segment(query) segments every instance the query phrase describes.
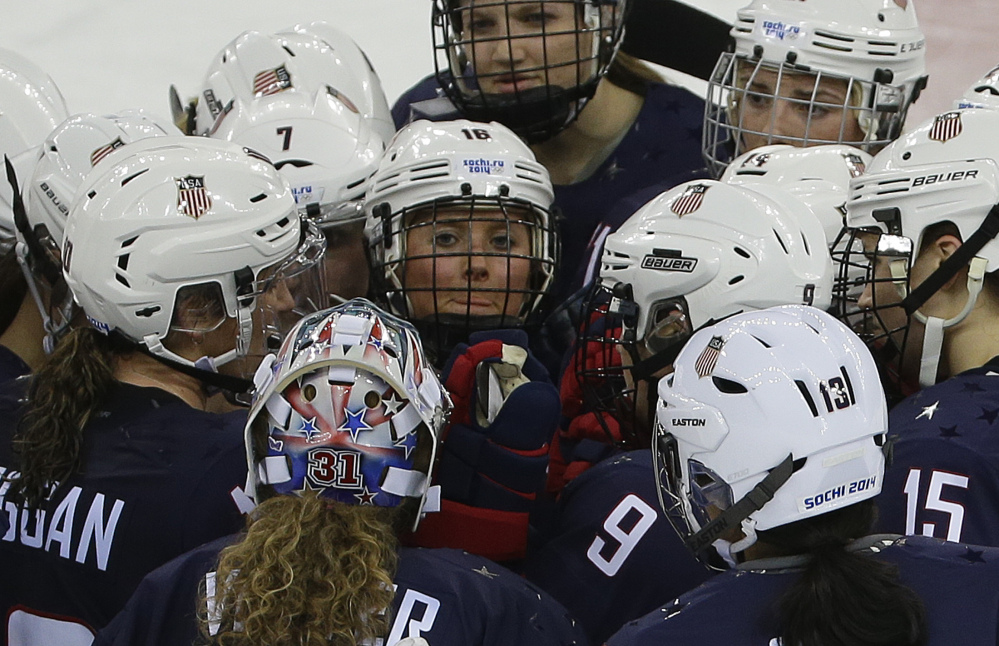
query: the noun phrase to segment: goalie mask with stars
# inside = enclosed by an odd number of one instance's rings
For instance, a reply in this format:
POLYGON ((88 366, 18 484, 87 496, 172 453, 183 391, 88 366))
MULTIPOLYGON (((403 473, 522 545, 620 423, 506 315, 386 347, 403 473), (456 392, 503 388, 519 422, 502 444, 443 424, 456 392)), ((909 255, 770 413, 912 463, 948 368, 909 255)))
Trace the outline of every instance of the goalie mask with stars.
POLYGON ((315 490, 320 497, 352 505, 399 506, 408 496, 425 502, 439 431, 451 406, 446 393, 424 359, 418 336, 408 324, 382 311, 361 298, 305 318, 297 326, 277 355, 262 364, 256 378, 259 396, 252 409, 248 426, 249 492, 254 495, 259 484, 269 485, 275 494, 298 495, 315 490))

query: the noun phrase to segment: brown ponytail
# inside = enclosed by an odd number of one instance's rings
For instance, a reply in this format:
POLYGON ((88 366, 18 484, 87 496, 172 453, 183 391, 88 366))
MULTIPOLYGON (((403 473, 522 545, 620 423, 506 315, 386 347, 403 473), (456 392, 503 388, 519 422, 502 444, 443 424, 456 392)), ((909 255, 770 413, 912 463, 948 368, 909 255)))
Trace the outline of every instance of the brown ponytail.
POLYGON ((27 402, 13 439, 14 451, 18 454, 20 475, 11 482, 10 498, 34 509, 43 504, 54 484, 65 480, 80 469, 84 428, 103 402, 114 381, 115 357, 131 349, 121 338, 105 336, 90 327, 73 330, 63 339, 31 380, 27 394, 27 402))

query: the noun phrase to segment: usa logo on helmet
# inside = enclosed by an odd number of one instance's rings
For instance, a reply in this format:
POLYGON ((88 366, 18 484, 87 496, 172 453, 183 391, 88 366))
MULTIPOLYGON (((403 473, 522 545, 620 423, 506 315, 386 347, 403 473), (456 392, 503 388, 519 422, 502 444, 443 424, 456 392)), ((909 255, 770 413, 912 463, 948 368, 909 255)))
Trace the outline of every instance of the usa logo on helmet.
POLYGON ((178 189, 178 208, 181 213, 196 220, 209 211, 212 205, 212 200, 205 189, 204 176, 197 177, 190 175, 183 178, 176 178, 178 189))
POLYGON ((937 116, 934 121, 929 133, 929 139, 938 141, 943 143, 961 134, 963 127, 961 119, 961 114, 958 112, 949 112, 937 116))
POLYGON ((695 370, 700 379, 712 374, 724 345, 724 339, 720 336, 713 336, 698 358, 695 362, 695 370))
POLYGON ((90 159, 92 167, 101 161, 105 157, 116 149, 125 145, 120 136, 113 141, 95 150, 91 154, 90 159))
POLYGON ((253 90, 256 96, 266 96, 276 94, 291 87, 291 83, 290 74, 283 65, 275 69, 262 71, 255 75, 253 85, 253 90))
POLYGON ((672 212, 680 217, 694 212, 700 208, 707 190, 709 186, 702 184, 689 186, 679 198, 675 200, 671 208, 672 212))

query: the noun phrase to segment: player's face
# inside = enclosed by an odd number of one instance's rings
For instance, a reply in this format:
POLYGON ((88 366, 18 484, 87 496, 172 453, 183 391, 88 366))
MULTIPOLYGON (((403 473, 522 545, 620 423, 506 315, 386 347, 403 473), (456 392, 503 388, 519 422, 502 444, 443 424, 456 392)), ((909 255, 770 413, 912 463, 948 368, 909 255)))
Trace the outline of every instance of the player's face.
POLYGON ((591 57, 593 34, 579 32, 583 25, 577 2, 562 0, 462 0, 461 7, 462 40, 472 44, 468 49, 469 62, 474 70, 480 89, 486 94, 509 94, 547 85, 566 88, 575 86, 592 75, 593 61, 579 61, 591 57))
POLYGON ((325 278, 327 287, 331 293, 345 300, 365 296, 368 290, 369 278, 369 268, 363 231, 364 223, 360 221, 347 223, 323 229, 327 244, 324 260, 325 278))
POLYGON ((469 218, 469 207, 453 207, 416 215, 408 228, 404 284, 414 319, 426 319, 441 313, 476 317, 501 315, 516 317, 521 311, 530 279, 532 242, 529 216, 521 211, 476 207, 469 218))
MULTIPOLYGON (((678 351, 690 336, 690 325, 682 306, 675 302, 663 302, 656 305, 649 330, 636 345, 639 360, 643 361, 668 350, 678 351)), ((672 373, 673 369, 672 363, 656 372, 648 379, 634 379, 629 368, 633 364, 630 353, 621 350, 621 363, 625 367, 624 374, 627 387, 634 392, 635 432, 643 449, 651 439, 655 416, 656 387, 660 379, 672 373)))
MULTIPOLYGON (((907 382, 917 378, 922 349, 923 327, 915 317, 908 317, 901 305, 904 295, 904 286, 893 280, 893 273, 896 277, 905 270, 896 264, 893 272, 893 263, 906 263, 903 259, 876 252, 880 235, 873 233, 861 233, 860 237, 863 243, 865 254, 873 265, 873 281, 868 281, 857 305, 863 310, 872 310, 876 314, 869 318, 867 324, 873 328, 863 331, 874 336, 888 335, 886 342, 892 343, 896 350, 904 347, 904 355, 897 358, 901 378, 907 382), (908 335, 904 332, 908 326, 908 335)), ((931 273, 930 261, 925 256, 916 259, 910 271, 909 289, 915 288, 931 273)))
POLYGON ((856 103, 846 80, 819 76, 809 73, 779 72, 775 69, 761 66, 752 70, 740 70, 738 86, 746 90, 745 94, 740 94, 733 121, 742 131, 742 151, 747 151, 769 144, 788 144, 796 146, 807 146, 839 142, 862 142, 864 134, 857 121, 855 112, 847 107, 856 103))

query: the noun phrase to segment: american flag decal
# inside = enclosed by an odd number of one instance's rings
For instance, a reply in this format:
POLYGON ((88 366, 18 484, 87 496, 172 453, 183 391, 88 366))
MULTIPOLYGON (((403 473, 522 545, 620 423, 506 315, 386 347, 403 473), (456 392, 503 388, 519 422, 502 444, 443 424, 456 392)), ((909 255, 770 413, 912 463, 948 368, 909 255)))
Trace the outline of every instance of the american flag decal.
POLYGON ((949 112, 936 117, 929 133, 929 139, 938 141, 943 143, 957 136, 962 132, 963 128, 961 120, 961 114, 958 112, 949 112))
POLYGON ((356 114, 359 114, 359 109, 346 95, 340 92, 335 88, 327 84, 327 90, 329 95, 335 98, 345 105, 350 111, 356 114))
POLYGON ((204 176, 197 177, 190 175, 184 178, 177 178, 178 192, 178 208, 181 213, 197 220, 211 208, 213 202, 205 189, 204 176))
POLYGON ((701 184, 696 184, 687 188, 683 194, 675 200, 671 208, 672 212, 680 217, 695 212, 701 205, 708 186, 701 184))
POLYGON ((852 153, 844 154, 844 159, 851 177, 852 178, 858 177, 864 173, 866 169, 866 165, 861 157, 852 153))
POLYGON ((276 94, 291 87, 291 82, 290 75, 283 65, 275 69, 262 71, 255 75, 253 91, 258 96, 266 96, 276 94))
POLYGON ((98 163, 114 150, 123 146, 124 146, 124 143, 120 137, 109 143, 95 150, 91 153, 90 160, 92 167, 98 163))
POLYGON ((700 378, 710 375, 714 369, 724 344, 722 337, 718 336, 713 336, 708 344, 697 359, 695 363, 695 370, 700 378))

